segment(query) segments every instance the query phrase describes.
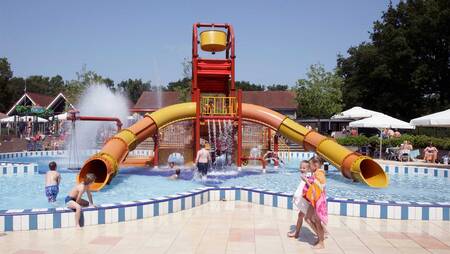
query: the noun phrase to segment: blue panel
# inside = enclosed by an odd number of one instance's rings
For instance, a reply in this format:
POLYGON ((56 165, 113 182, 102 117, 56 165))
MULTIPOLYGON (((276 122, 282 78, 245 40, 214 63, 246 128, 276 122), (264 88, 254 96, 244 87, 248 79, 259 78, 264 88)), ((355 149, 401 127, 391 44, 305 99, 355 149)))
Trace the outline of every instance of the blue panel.
POLYGON ((5 167, 3 167, 3 174, 6 175, 7 173, 7 168, 5 167))
POLYGON ((220 200, 225 200, 225 190, 221 190, 219 191, 220 193, 220 200))
POLYGON ((424 171, 425 174, 428 174, 428 168, 425 168, 424 171))
POLYGON ((443 210, 443 220, 447 221, 450 220, 449 208, 448 207, 444 207, 443 210))
POLYGON ((343 216, 347 216, 347 203, 342 203, 341 201, 340 206, 340 215, 343 216))
POLYGON ((434 176, 437 177, 438 175, 438 170, 436 169, 434 169, 434 176))
POLYGON ((27 174, 28 172, 28 166, 24 166, 24 174, 27 174))
POLYGON ((192 195, 192 201, 191 199, 192 203, 191 201, 191 207, 195 207, 195 195, 192 195))
POLYGON ((118 221, 120 222, 125 221, 125 208, 123 207, 119 207, 118 210, 118 221))
POLYGON ((138 205, 137 208, 137 214, 136 218, 138 219, 142 219, 143 217, 143 205, 138 205))
POLYGON ((278 196, 276 195, 272 195, 273 199, 272 197, 272 206, 274 207, 278 207, 278 196))
POLYGON ((181 198, 181 210, 185 210, 185 198, 183 198, 185 197, 181 198))
POLYGON ((388 173, 389 171, 389 166, 387 164, 385 167, 385 172, 388 173))
POLYGON ((408 167, 405 167, 404 170, 404 174, 408 174, 409 172, 409 171, 408 167))
POLYGON ((408 206, 401 206, 401 219, 404 220, 408 220, 408 206))
POLYGON ((98 212, 98 224, 105 224, 105 210, 103 209, 99 209, 98 212))
POLYGON ((292 210, 293 208, 293 197, 291 196, 287 198, 287 208, 292 210))
POLYGON ((400 171, 399 170, 398 166, 395 166, 395 172, 396 174, 400 171))
POLYGON ((418 173, 418 168, 414 168, 414 172, 417 173, 418 173))
POLYGON ((168 213, 173 213, 173 200, 169 200, 168 203, 168 213))
POLYGON ((446 170, 444 170, 444 177, 447 178, 448 178, 448 171, 446 170))
POLYGON ((5 223, 4 227, 4 231, 13 231, 13 216, 9 215, 8 216, 4 216, 4 223, 5 223))
POLYGON ((367 217, 367 204, 360 204, 360 217, 367 217))
POLYGON ((154 203, 153 208, 153 215, 155 216, 159 216, 159 203, 154 203))
POLYGON ((264 193, 260 193, 259 198, 259 204, 264 205, 264 193))
POLYGON ((17 170, 18 171, 16 166, 14 167, 13 168, 13 174, 17 174, 17 170))
POLYGON ((429 220, 429 207, 422 207, 422 220, 429 220))
POLYGON ((240 189, 236 189, 235 192, 235 200, 241 200, 241 190, 240 189))
POLYGON ((248 202, 252 202, 252 191, 249 190, 247 194, 248 198, 247 196, 248 202))
POLYGON ((206 203, 204 201, 203 192, 201 195, 200 193, 201 203, 202 204, 206 203))
POLYGON ((53 213, 53 228, 61 228, 61 213, 53 213))
POLYGON ((30 215, 29 216, 29 229, 32 230, 36 230, 38 229, 37 214, 32 214, 30 215))
POLYGON ((381 219, 387 219, 387 214, 388 208, 387 210, 387 205, 380 205, 380 215, 381 219))

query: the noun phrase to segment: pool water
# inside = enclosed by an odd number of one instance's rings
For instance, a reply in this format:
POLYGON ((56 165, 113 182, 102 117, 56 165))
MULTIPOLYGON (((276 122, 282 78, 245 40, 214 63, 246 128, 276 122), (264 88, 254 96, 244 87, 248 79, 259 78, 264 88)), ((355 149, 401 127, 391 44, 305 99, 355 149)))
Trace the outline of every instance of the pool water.
MULTIPOLYGON (((121 169, 110 185, 98 192, 94 193, 94 203, 98 204, 113 203, 158 197, 191 190, 199 187, 210 186, 239 186, 254 187, 273 191, 286 192, 294 192, 299 183, 299 174, 297 170, 298 161, 291 160, 285 168, 278 169, 268 168, 267 173, 262 173, 260 169, 254 169, 239 171, 232 168, 210 172, 206 180, 200 180, 193 172, 188 169, 182 171, 181 180, 174 181, 167 178, 173 171, 138 168, 131 168, 121 169)), ((0 209, 16 209, 60 207, 64 206, 64 198, 75 183, 76 174, 72 171, 65 169, 67 160, 63 158, 40 157, 42 158, 22 158, 14 159, 15 162, 34 162, 38 164, 40 174, 36 175, 14 176, 6 176, 0 177, 0 209), (62 174, 62 182, 56 204, 48 204, 44 192, 45 174, 50 160, 55 160, 58 164, 58 169, 62 174)), ((332 168, 327 172, 327 193, 329 197, 373 200, 437 202, 450 202, 449 178, 413 174, 405 175, 390 174, 390 186, 385 189, 378 189, 370 188, 361 183, 357 183, 345 178, 336 169, 332 168)))

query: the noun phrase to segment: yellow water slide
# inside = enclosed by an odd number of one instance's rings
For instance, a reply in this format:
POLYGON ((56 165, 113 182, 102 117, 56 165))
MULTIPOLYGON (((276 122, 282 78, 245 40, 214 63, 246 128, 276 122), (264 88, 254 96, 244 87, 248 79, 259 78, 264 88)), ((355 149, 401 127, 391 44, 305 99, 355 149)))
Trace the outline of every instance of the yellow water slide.
MULTIPOLYGON (((366 183, 369 186, 378 188, 387 187, 389 180, 385 173, 379 165, 369 157, 363 156, 344 147, 338 144, 333 140, 308 129, 285 116, 269 109, 256 105, 242 103, 242 115, 243 119, 267 126, 279 132, 286 137, 293 141, 303 145, 306 150, 315 152, 324 158, 339 169, 345 177, 366 183)), ((78 181, 81 181, 87 173, 92 173, 96 175, 96 180, 92 187, 92 190, 100 190, 116 175, 119 169, 119 165, 138 144, 155 133, 158 129, 175 122, 186 120, 194 119, 196 112, 196 102, 189 102, 172 105, 161 109, 150 114, 146 114, 144 118, 135 124, 121 131, 108 141, 100 152, 94 155, 86 161, 82 167, 78 176, 78 181)))

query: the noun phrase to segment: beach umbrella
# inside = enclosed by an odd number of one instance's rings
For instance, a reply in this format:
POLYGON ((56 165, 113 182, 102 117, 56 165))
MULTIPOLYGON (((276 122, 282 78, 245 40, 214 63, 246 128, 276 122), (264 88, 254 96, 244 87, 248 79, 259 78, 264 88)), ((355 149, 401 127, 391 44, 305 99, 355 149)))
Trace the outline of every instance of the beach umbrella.
POLYGON ((379 112, 375 111, 356 106, 337 114, 334 115, 330 118, 335 119, 360 119, 370 117, 377 114, 382 114, 379 112))
POLYGON ((428 115, 427 115, 417 118, 410 120, 410 124, 415 126, 434 127, 450 127, 450 109, 445 110, 428 115))
POLYGON ((349 123, 349 127, 366 128, 376 128, 380 130, 380 153, 379 157, 381 158, 382 144, 382 136, 381 134, 383 129, 387 128, 400 129, 414 129, 415 127, 409 123, 395 118, 385 114, 379 113, 370 117, 355 121, 349 123))

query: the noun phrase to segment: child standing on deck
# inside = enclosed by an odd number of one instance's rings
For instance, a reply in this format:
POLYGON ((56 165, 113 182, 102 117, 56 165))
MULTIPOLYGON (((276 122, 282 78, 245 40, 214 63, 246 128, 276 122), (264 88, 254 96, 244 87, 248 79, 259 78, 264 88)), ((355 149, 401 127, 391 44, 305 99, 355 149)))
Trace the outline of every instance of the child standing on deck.
POLYGON ((326 196, 325 186, 326 182, 325 171, 321 167, 323 163, 322 162, 321 158, 312 158, 310 161, 311 171, 313 174, 312 178, 308 179, 305 178, 306 184, 308 186, 305 194, 305 198, 312 204, 308 211, 306 218, 308 219, 310 218, 312 222, 312 228, 318 236, 318 240, 314 247, 316 249, 324 249, 325 230, 326 232, 325 226, 328 221, 327 205, 326 196))
POLYGON ((49 171, 47 171, 45 179, 46 179, 45 190, 45 194, 48 200, 48 202, 52 203, 56 201, 56 198, 59 192, 59 185, 61 180, 61 176, 59 172, 56 171, 57 167, 57 163, 53 161, 49 163, 49 171))
POLYGON ((296 209, 299 211, 295 231, 288 232, 287 236, 289 237, 298 238, 299 236, 303 221, 303 220, 307 213, 310 206, 309 202, 303 197, 303 191, 305 187, 306 182, 303 178, 307 178, 311 176, 310 168, 310 164, 307 160, 303 160, 300 165, 300 169, 301 180, 296 190, 293 198, 293 202, 296 209))
POLYGON ((88 172, 82 182, 73 187, 68 196, 66 196, 65 201, 67 207, 75 210, 75 222, 77 227, 80 228, 80 224, 81 210, 82 207, 94 206, 92 195, 90 191, 90 185, 94 182, 96 178, 94 174, 88 172), (86 191, 89 201, 82 199, 82 196, 86 191))

